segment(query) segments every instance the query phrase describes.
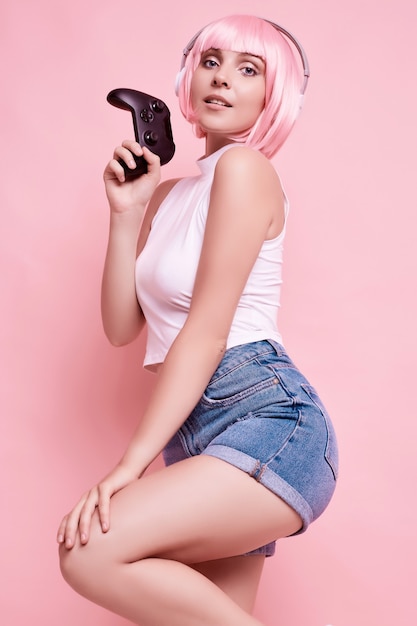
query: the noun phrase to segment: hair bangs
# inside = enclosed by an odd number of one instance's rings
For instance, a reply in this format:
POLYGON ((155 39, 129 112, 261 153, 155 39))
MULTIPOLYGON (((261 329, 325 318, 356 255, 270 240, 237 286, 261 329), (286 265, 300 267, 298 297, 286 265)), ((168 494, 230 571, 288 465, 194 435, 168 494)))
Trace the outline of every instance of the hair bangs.
POLYGON ((196 43, 196 53, 200 55, 207 50, 212 49, 216 49, 231 50, 237 52, 247 53, 259 57, 265 62, 268 53, 264 44, 265 38, 265 31, 270 26, 266 21, 250 16, 242 16, 232 16, 223 20, 209 24, 200 35, 196 43))

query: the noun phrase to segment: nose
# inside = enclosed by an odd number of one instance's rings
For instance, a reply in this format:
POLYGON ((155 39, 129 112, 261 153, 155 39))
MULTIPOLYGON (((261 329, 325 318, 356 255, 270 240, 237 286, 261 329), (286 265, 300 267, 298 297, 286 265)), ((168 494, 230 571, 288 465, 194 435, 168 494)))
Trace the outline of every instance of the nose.
POLYGON ((223 86, 227 88, 231 87, 230 86, 230 80, 226 74, 225 70, 221 67, 219 67, 217 71, 213 76, 212 82, 213 86, 223 86))

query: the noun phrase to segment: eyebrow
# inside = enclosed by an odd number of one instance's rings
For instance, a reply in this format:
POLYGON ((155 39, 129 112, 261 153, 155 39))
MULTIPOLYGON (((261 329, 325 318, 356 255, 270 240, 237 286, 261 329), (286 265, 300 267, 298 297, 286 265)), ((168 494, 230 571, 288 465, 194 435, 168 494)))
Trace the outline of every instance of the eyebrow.
MULTIPOLYGON (((235 51, 231 51, 237 53, 239 57, 251 57, 255 59, 265 67, 266 64, 263 58, 260 56, 250 52, 245 52, 235 51)), ((215 54, 221 56, 223 56, 223 50, 224 49, 211 47, 201 53, 202 58, 205 55, 215 54)))

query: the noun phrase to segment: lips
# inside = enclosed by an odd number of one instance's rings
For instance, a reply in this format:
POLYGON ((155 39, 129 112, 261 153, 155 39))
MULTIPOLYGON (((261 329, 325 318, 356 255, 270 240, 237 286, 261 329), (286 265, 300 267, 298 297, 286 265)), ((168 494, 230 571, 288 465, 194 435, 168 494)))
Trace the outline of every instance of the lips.
POLYGON ((232 107, 232 106, 228 101, 223 98, 216 95, 211 95, 204 99, 204 103, 227 107, 232 107))

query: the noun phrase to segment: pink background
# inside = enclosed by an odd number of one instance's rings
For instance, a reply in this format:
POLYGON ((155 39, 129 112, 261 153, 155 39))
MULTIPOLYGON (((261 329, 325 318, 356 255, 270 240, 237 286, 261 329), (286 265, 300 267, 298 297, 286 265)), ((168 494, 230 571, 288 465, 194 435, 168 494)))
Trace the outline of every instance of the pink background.
POLYGON ((312 75, 303 115, 276 163, 292 202, 286 253, 284 304, 280 322, 289 351, 318 388, 334 418, 340 439, 341 473, 338 490, 326 514, 303 536, 280 542, 276 557, 268 561, 255 613, 270 626, 387 626, 416 624, 416 425, 410 391, 415 387, 416 359, 415 151, 416 147, 416 9, 414 0, 249 0, 213 0, 209 3, 129 0, 13 1, 0 8, 2 81, 1 220, 1 493, 0 620, 8 626, 122 625, 127 623, 78 597, 59 577, 54 534, 59 520, 79 495, 117 461, 154 379, 142 370, 143 340, 119 351, 109 346, 102 332, 99 310, 100 277, 106 242, 108 214, 100 175, 114 145, 131 134, 131 115, 108 106, 104 97, 112 88, 126 86, 157 94, 170 106, 177 147, 176 159, 164 169, 165 177, 186 174, 203 149, 178 112, 173 83, 184 45, 199 28, 214 18, 234 12, 256 13, 285 25, 301 39, 310 57, 312 75))

